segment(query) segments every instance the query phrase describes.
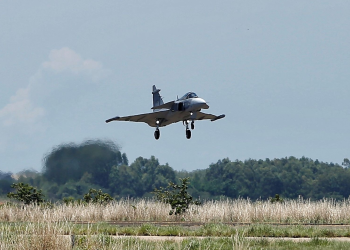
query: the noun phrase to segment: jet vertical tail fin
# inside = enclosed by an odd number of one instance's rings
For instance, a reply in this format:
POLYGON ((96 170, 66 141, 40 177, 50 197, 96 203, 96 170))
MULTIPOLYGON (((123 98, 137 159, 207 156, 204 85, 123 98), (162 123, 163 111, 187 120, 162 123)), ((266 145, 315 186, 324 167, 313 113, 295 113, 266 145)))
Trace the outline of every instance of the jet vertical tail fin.
MULTIPOLYGON (((159 93, 160 91, 160 90, 159 88, 158 90, 154 84, 152 88, 153 100, 153 107, 159 106, 163 104, 165 103, 163 102, 162 98, 159 93)), ((156 111, 155 109, 154 111, 156 111)))

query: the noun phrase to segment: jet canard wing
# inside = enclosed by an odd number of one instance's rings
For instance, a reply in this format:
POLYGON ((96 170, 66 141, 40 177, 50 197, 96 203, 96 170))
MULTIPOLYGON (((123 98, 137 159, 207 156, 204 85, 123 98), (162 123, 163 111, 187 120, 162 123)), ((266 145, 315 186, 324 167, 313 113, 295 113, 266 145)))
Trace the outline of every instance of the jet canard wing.
POLYGON ((106 123, 108 123, 112 121, 125 121, 138 122, 142 122, 146 123, 150 126, 152 127, 156 127, 156 123, 157 119, 161 124, 162 120, 164 120, 166 116, 169 111, 167 110, 163 111, 159 111, 159 112, 148 113, 142 114, 129 116, 119 117, 119 116, 106 120, 106 123))

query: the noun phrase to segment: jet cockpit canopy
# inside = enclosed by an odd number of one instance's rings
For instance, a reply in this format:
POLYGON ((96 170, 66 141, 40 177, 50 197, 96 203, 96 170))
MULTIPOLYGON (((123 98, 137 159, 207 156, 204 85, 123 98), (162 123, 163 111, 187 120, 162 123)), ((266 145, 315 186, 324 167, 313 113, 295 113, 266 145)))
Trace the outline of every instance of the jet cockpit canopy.
POLYGON ((197 98, 198 97, 196 93, 192 92, 189 92, 187 93, 182 97, 178 100, 183 100, 191 98, 197 98))

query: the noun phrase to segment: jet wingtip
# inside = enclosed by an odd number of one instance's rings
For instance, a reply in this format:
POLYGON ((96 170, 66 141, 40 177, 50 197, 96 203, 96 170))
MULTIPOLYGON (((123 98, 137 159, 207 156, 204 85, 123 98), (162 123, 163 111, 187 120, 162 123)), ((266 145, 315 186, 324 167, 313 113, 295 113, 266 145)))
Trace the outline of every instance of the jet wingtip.
POLYGON ((105 120, 107 121, 104 122, 108 123, 112 121, 117 120, 121 117, 117 116, 116 117, 105 120))
POLYGON ((215 121, 219 119, 221 119, 225 117, 225 114, 223 114, 218 116, 217 116, 213 119, 210 121, 215 121))

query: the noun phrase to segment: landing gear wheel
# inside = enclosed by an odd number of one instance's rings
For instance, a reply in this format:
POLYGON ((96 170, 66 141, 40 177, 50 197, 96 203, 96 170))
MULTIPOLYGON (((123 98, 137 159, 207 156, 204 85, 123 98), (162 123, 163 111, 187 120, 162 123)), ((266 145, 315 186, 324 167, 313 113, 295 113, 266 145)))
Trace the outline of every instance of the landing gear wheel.
POLYGON ((154 132, 154 136, 157 141, 160 137, 160 132, 161 131, 157 130, 154 132))
POLYGON ((191 130, 187 129, 186 132, 186 138, 189 139, 191 138, 191 130))
POLYGON ((191 125, 191 129, 194 130, 195 126, 194 127, 194 122, 192 120, 191 125))

